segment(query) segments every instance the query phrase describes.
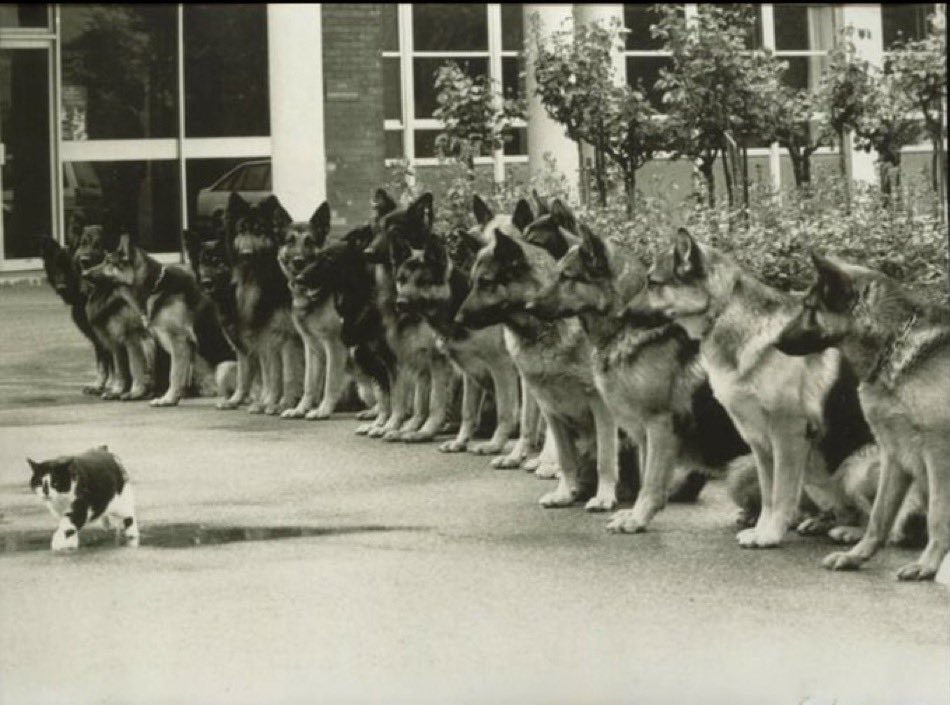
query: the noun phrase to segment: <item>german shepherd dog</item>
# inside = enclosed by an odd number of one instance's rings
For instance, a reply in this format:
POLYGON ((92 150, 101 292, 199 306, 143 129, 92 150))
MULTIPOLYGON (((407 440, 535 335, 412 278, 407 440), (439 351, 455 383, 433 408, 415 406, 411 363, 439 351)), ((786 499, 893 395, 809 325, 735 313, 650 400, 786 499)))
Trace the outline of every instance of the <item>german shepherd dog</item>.
POLYGON ((259 360, 261 376, 261 398, 249 406, 250 413, 278 414, 295 406, 300 396, 300 381, 303 365, 303 345, 291 316, 291 296, 285 277, 276 258, 279 237, 278 202, 274 195, 253 207, 237 193, 232 193, 228 203, 225 241, 234 284, 237 316, 237 334, 243 348, 259 360))
POLYGON ((616 507, 618 478, 618 430, 609 409, 597 389, 593 377, 590 342, 576 317, 544 322, 526 310, 526 305, 556 278, 556 261, 549 251, 521 239, 521 231, 534 220, 530 207, 525 200, 519 201, 512 216, 495 216, 479 198, 475 203, 476 218, 482 225, 487 242, 476 258, 471 277, 471 290, 459 309, 455 321, 468 328, 482 328, 502 322, 506 346, 529 390, 536 399, 556 447, 560 472, 558 487, 540 498, 543 507, 565 507, 590 496, 585 508, 590 511, 607 511, 616 507))
POLYGON ((165 266, 132 242, 128 234, 123 234, 115 251, 108 253, 100 264, 88 270, 88 274, 127 288, 135 305, 147 327, 170 357, 171 363, 167 390, 164 395, 151 401, 151 406, 164 407, 177 405, 185 393, 193 374, 196 353, 213 368, 226 361, 234 360, 234 353, 227 341, 212 302, 205 294, 192 273, 183 267, 165 266))
MULTIPOLYGON (((86 318, 100 343, 110 351, 113 363, 112 379, 101 395, 103 399, 137 400, 146 398, 153 389, 152 378, 156 360, 155 345, 127 287, 103 276, 100 265, 106 257, 106 235, 102 225, 85 225, 80 233, 73 255, 77 268, 81 273, 86 294, 85 312, 86 318)), ((162 383, 162 375, 155 374, 156 390, 162 383)))
POLYGON ((814 256, 818 278, 804 298, 795 317, 785 327, 778 341, 778 348, 790 356, 821 354, 835 345, 850 362, 861 379, 859 391, 861 404, 880 448, 880 478, 868 525, 863 538, 848 552, 830 554, 824 561, 825 567, 835 570, 858 568, 873 555, 885 541, 912 480, 926 488, 928 497, 927 516, 928 543, 918 560, 901 568, 896 576, 901 580, 932 580, 950 549, 950 408, 950 309, 918 302, 889 277, 869 269, 814 256))
POLYGON ((75 240, 69 239, 67 248, 62 247, 49 236, 40 239, 41 254, 48 283, 62 300, 70 309, 71 318, 78 329, 93 344, 97 373, 97 377, 95 383, 82 387, 83 394, 101 395, 107 387, 113 372, 112 354, 95 333, 87 318, 86 312, 87 294, 83 287, 80 275, 70 249, 75 240))
POLYGON ((295 408, 283 411, 282 418, 328 419, 334 411, 347 385, 346 363, 347 351, 341 340, 342 321, 333 304, 332 298, 313 299, 296 288, 295 279, 313 261, 316 254, 325 244, 330 228, 330 208, 325 201, 316 210, 307 223, 295 223, 281 206, 277 204, 275 218, 281 244, 277 254, 278 262, 287 280, 292 296, 292 319, 304 344, 305 366, 303 395, 295 408))
MULTIPOLYGON (((682 227, 676 234, 672 249, 658 255, 648 275, 647 299, 649 312, 658 310, 681 324, 700 344, 700 358, 716 398, 724 407, 754 454, 763 505, 755 526, 738 532, 739 545, 751 549, 778 546, 797 516, 803 484, 811 499, 825 512, 841 513, 845 504, 831 474, 848 455, 873 439, 857 398, 857 378, 837 350, 830 349, 805 357, 791 357, 774 348, 780 333, 801 304, 796 297, 776 290, 754 279, 723 253, 695 241, 682 227)), ((827 532, 827 522, 816 520, 798 525, 801 533, 827 532)))
POLYGON ((557 278, 530 303, 528 309, 545 318, 578 316, 593 346, 593 371, 595 384, 621 429, 637 443, 643 484, 632 509, 615 513, 608 525, 609 529, 631 533, 644 531, 654 515, 664 507, 671 494, 677 500, 695 499, 709 474, 749 450, 721 405, 716 401, 699 359, 699 345, 680 327, 662 315, 637 318, 623 315, 625 304, 645 290, 646 271, 635 254, 623 251, 620 245, 602 239, 581 224, 582 239, 558 262, 557 278))
MULTIPOLYGON (((340 338, 356 370, 356 376, 370 382, 377 407, 357 414, 357 418, 375 420, 358 428, 356 433, 365 434, 380 429, 387 423, 390 413, 390 391, 396 375, 396 358, 388 343, 382 317, 375 303, 375 265, 367 261, 363 253, 374 237, 372 227, 368 225, 353 230, 340 241, 328 245, 315 254, 313 260, 294 280, 295 296, 307 299, 313 307, 331 301, 341 321, 340 338)), ((370 401, 363 392, 364 401, 370 401)))
POLYGON ((387 340, 397 359, 396 377, 392 384, 391 413, 385 426, 381 429, 383 440, 415 442, 432 440, 441 430, 446 419, 454 380, 454 371, 448 358, 440 348, 436 331, 419 315, 397 311, 393 255, 398 253, 402 243, 418 249, 432 233, 433 215, 432 194, 424 194, 406 208, 389 210, 389 204, 395 204, 383 190, 376 194, 377 212, 388 210, 374 224, 374 238, 364 251, 366 259, 376 264, 376 303, 387 333, 387 340), (406 418, 411 407, 412 415, 406 418))
POLYGON ((518 424, 518 407, 519 381, 518 373, 504 343, 502 327, 497 325, 472 331, 455 323, 454 319, 462 302, 469 294, 469 272, 463 271, 464 261, 472 259, 481 247, 481 241, 460 230, 456 235, 460 244, 456 258, 459 264, 453 262, 442 238, 431 234, 425 237, 421 248, 413 249, 401 240, 392 244, 397 297, 396 308, 400 313, 421 315, 440 337, 439 341, 451 361, 455 364, 462 376, 462 408, 460 428, 455 438, 442 444, 439 449, 444 452, 468 451, 483 455, 501 453, 518 424), (472 442, 479 420, 479 391, 489 378, 493 386, 497 410, 495 431, 489 441, 476 444, 472 442))

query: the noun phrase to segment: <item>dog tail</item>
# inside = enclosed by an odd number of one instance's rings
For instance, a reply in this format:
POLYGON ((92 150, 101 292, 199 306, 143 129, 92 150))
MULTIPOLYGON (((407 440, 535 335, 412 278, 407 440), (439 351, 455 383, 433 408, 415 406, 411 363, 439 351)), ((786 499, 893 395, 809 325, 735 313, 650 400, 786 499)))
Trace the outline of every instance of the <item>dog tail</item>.
POLYGON ((227 339, 214 306, 209 300, 202 304, 195 319, 194 329, 197 342, 198 354, 213 367, 218 367, 221 363, 236 360, 236 354, 227 339))
POLYGON ((726 480, 727 494, 742 512, 742 523, 751 525, 758 516, 761 510, 761 499, 755 462, 752 454, 745 454, 729 462, 726 480))

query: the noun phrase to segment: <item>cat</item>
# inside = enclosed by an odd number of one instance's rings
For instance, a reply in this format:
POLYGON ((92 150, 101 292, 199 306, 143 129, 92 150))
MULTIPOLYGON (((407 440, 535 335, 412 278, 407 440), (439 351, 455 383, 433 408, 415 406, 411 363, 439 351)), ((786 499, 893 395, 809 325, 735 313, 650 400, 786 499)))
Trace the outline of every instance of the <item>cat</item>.
POLYGON ((137 546, 139 542, 139 529, 135 516, 133 490, 126 471, 117 457, 104 445, 73 456, 63 456, 40 462, 27 459, 32 471, 30 487, 44 502, 53 515, 60 519, 59 525, 52 538, 51 547, 54 551, 73 550, 79 547, 78 531, 86 524, 99 518, 107 529, 115 525, 126 546, 137 546), (118 524, 113 524, 112 519, 118 520, 118 524))

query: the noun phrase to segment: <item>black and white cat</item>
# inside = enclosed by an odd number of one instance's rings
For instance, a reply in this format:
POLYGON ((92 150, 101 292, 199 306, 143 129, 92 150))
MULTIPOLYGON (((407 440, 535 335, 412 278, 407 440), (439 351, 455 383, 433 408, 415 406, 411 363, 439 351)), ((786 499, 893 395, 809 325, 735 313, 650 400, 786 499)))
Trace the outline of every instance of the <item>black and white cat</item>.
POLYGON ((127 546, 137 546, 139 542, 139 530, 135 516, 133 491, 126 471, 116 456, 104 445, 74 456, 64 456, 41 462, 27 459, 33 473, 30 483, 31 489, 42 499, 53 515, 60 519, 59 525, 52 538, 51 546, 54 551, 77 549, 79 545, 78 532, 86 523, 100 519, 106 528, 116 527, 127 546))

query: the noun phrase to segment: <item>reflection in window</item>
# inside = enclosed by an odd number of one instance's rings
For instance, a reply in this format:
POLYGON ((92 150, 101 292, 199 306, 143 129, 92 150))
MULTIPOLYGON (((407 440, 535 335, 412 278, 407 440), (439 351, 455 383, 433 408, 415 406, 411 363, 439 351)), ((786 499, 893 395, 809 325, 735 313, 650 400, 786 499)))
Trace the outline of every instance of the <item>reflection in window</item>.
POLYGON ((164 5, 62 5, 61 10, 62 65, 64 109, 68 117, 63 134, 63 140, 150 138, 174 137, 177 132, 177 20, 175 7, 164 5))
POLYGON ((401 92, 401 70, 399 57, 385 57, 382 59, 383 65, 383 89, 384 119, 402 120, 401 92))
POLYGON ((647 51, 657 51, 662 49, 662 40, 651 36, 650 27, 658 23, 661 15, 652 6, 637 4, 633 5, 627 4, 624 8, 624 26, 628 30, 624 47, 628 50, 647 51))
POLYGON ((65 182, 86 183, 80 193, 64 193, 64 210, 67 223, 75 210, 81 209, 93 220, 102 220, 107 213, 149 252, 171 252, 180 250, 180 231, 179 206, 180 182, 177 162, 172 160, 157 161, 87 162, 67 162, 63 164, 65 182))
POLYGON ((186 161, 187 199, 189 223, 198 227, 208 225, 214 218, 222 216, 226 210, 228 199, 232 191, 241 191, 243 196, 252 203, 261 200, 271 193, 271 177, 270 160, 264 159, 231 158, 233 159, 192 159, 186 161))
POLYGON ((41 3, 23 3, 21 4, 0 4, 0 28, 44 28, 49 26, 49 6, 41 3))
POLYGON ((413 41, 415 51, 488 51, 487 6, 483 4, 454 3, 452 4, 417 4, 412 6, 413 16, 413 41))
POLYGON ((183 5, 186 137, 267 136, 270 131, 269 121, 266 5, 189 5, 183 5))
MULTIPOLYGON (((439 67, 445 63, 447 59, 439 58, 415 58, 414 63, 414 86, 415 114, 417 118, 431 118, 437 105, 435 86, 435 75, 439 67)), ((488 58, 459 58, 454 60, 466 74, 474 78, 480 75, 488 75, 488 58)))
POLYGON ((506 57, 502 57, 502 88, 504 97, 510 99, 520 98, 523 94, 523 88, 520 74, 521 68, 519 57, 506 57))
POLYGON ((660 75, 660 69, 665 68, 669 69, 672 63, 672 58, 661 56, 636 56, 627 58, 627 83, 642 90, 653 107, 658 110, 662 110, 662 91, 656 89, 655 85, 660 75))
POLYGON ((885 3, 881 5, 883 40, 885 50, 891 49, 898 40, 907 41, 918 40, 926 36, 928 29, 927 17, 934 12, 934 4, 895 4, 885 3))
POLYGON ((522 51, 523 47, 523 8, 522 4, 510 3, 505 3, 501 5, 502 36, 502 51, 522 51))
POLYGON ((787 5, 779 4, 774 6, 774 14, 776 55, 788 63, 789 68, 782 78, 786 83, 794 88, 809 89, 815 88, 818 84, 826 64, 825 54, 834 44, 836 32, 834 9, 831 5, 787 5), (783 55, 783 51, 809 52, 809 55, 783 55))

